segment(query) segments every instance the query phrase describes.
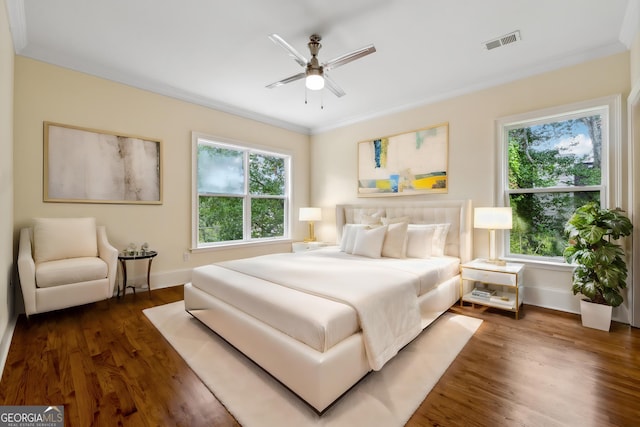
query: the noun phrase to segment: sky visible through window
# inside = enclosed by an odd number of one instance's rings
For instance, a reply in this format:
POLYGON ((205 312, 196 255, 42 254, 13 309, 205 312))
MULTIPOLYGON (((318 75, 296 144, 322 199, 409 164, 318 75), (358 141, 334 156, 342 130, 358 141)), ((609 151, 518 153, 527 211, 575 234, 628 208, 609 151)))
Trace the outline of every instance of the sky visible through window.
MULTIPOLYGON (((575 120, 564 122, 568 127, 568 134, 561 135, 557 137, 539 141, 540 142, 536 144, 531 148, 538 151, 557 149, 561 155, 575 155, 583 160, 589 162, 593 161, 593 144, 586 126, 583 122, 575 120)), ((543 125, 531 126, 531 129, 535 134, 541 131, 543 125)))

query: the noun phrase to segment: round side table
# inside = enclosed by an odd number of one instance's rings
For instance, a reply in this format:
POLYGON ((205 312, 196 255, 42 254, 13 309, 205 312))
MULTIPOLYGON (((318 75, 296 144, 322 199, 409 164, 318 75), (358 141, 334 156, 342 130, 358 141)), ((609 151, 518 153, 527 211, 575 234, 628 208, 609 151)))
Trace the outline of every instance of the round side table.
MULTIPOLYGON (((132 288, 135 295, 135 286, 127 285, 127 278, 126 261, 144 260, 148 260, 147 275, 147 288, 150 297, 150 273, 152 261, 154 257, 158 255, 157 251, 138 251, 133 253, 125 252, 120 252, 118 255, 118 259, 120 262, 122 268, 123 278, 123 287, 122 285, 123 297, 124 297, 127 287, 132 288)), ((121 297, 120 296, 120 285, 118 284, 117 298, 121 297)))

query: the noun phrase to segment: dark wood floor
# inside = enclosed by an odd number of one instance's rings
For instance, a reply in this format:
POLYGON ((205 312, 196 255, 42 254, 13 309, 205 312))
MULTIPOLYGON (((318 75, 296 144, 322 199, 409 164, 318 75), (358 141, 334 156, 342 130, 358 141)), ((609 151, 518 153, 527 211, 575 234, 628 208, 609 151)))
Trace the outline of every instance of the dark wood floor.
MULTIPOLYGON (((608 333, 581 327, 578 316, 525 305, 521 320, 516 321, 510 313, 469 307, 453 307, 452 311, 479 317, 486 320, 409 421, 408 426, 631 426, 640 424, 640 330, 616 323, 608 333)), ((153 290, 150 299, 146 292, 63 311, 19 319, 0 385, 0 405, 65 405, 65 426, 233 426, 238 425, 140 311, 145 308, 182 299, 182 287, 153 290)))

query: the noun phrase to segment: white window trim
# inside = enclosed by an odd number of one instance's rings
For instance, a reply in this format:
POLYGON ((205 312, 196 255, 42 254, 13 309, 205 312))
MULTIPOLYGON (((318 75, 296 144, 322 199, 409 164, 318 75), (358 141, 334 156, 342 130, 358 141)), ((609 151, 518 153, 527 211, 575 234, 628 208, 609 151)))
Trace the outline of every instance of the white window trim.
MULTIPOLYGON (((291 241, 290 232, 291 234, 292 203, 291 198, 292 192, 291 188, 292 184, 291 179, 293 164, 293 153, 287 150, 274 147, 270 147, 231 139, 198 132, 192 132, 192 172, 191 187, 192 198, 191 245, 190 252, 197 252, 214 251, 231 247, 243 247, 269 245, 276 243, 285 243, 291 241), (198 241, 199 207, 199 200, 197 188, 197 160, 198 144, 199 140, 206 140, 212 143, 221 145, 227 144, 232 148, 244 148, 265 153, 286 156, 289 160, 286 166, 285 200, 287 201, 285 211, 285 217, 284 221, 285 225, 284 235, 280 237, 250 240, 209 243, 205 245, 200 245, 198 241)), ((243 218, 243 228, 248 226, 243 218)))
MULTIPOLYGON (((621 206, 622 198, 622 188, 621 115, 622 98, 620 94, 559 106, 503 117, 497 120, 495 126, 498 161, 495 192, 496 196, 497 206, 508 206, 508 200, 507 186, 508 178, 507 134, 505 128, 516 125, 534 125, 538 123, 547 121, 557 116, 566 116, 573 112, 577 114, 605 107, 608 118, 606 122, 607 144, 607 149, 602 151, 602 174, 604 178, 601 187, 601 203, 607 207, 621 206)), ((505 232, 497 245, 496 249, 501 257, 514 261, 556 269, 573 268, 563 260, 559 260, 549 257, 538 257, 512 254, 505 256, 509 241, 509 233, 505 232)), ((550 189, 540 189, 546 192, 550 189)))

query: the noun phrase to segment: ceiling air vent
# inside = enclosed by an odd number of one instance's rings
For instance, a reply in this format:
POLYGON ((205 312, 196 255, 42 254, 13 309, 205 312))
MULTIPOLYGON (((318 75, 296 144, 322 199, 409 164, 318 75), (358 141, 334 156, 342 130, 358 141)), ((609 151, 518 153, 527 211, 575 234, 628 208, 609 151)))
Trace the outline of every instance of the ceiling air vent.
POLYGON ((484 48, 487 50, 491 50, 521 40, 520 31, 515 31, 505 35, 498 38, 492 39, 483 43, 484 48))

